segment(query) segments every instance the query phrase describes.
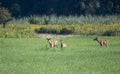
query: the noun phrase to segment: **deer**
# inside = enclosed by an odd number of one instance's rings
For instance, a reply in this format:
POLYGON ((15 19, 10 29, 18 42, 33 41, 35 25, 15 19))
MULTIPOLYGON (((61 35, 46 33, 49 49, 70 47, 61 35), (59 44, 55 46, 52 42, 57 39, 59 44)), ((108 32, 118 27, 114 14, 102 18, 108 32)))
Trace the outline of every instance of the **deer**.
POLYGON ((51 38, 47 38, 48 41, 50 45, 50 47, 58 47, 58 43, 57 40, 51 40, 51 38))
POLYGON ((61 46, 61 48, 63 48, 67 47, 67 44, 62 41, 64 40, 60 40, 61 46))
POLYGON ((107 48, 108 44, 108 40, 98 40, 98 38, 97 36, 94 40, 98 42, 100 45, 101 46, 105 45, 107 48))

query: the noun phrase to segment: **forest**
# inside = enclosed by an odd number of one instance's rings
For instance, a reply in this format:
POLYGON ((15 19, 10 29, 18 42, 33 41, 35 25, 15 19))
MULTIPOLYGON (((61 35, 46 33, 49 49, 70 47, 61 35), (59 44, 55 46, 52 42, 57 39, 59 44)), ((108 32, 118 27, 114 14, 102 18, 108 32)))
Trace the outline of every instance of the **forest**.
POLYGON ((63 15, 67 16, 72 15, 115 15, 120 14, 120 1, 118 0, 68 0, 70 1, 66 0, 0 0, 0 7, 4 7, 8 9, 12 15, 12 16, 17 17, 27 16, 34 15, 58 15, 56 16, 63 15))

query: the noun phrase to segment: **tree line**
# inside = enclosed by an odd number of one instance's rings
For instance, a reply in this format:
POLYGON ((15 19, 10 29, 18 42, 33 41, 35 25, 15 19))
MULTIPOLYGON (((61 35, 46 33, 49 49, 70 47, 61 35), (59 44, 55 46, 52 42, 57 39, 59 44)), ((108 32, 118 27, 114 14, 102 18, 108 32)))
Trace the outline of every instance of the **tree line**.
POLYGON ((17 17, 25 16, 34 15, 66 15, 64 16, 73 15, 111 15, 120 14, 120 1, 118 0, 1 0, 0 3, 0 7, 4 7, 8 9, 12 15, 12 16, 17 17))

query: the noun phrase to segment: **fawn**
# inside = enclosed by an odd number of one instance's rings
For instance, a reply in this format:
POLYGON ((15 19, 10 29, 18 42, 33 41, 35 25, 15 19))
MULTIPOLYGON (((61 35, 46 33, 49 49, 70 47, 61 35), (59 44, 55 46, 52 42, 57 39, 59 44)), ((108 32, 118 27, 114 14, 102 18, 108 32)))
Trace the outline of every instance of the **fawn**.
POLYGON ((50 47, 58 47, 58 43, 57 40, 51 40, 51 38, 47 38, 48 41, 50 45, 50 47))
POLYGON ((60 40, 61 46, 61 48, 63 48, 67 47, 66 43, 63 42, 63 40, 60 40))
POLYGON ((97 36, 94 40, 98 42, 100 45, 101 46, 105 45, 107 48, 108 44, 108 40, 98 40, 98 38, 97 36))

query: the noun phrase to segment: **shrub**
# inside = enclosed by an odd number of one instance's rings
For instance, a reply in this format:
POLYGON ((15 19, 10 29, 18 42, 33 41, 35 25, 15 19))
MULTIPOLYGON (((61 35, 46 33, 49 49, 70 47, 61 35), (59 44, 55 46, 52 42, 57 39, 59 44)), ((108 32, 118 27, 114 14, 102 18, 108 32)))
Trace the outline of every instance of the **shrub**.
POLYGON ((47 16, 45 15, 41 16, 37 15, 32 15, 29 17, 23 17, 19 19, 12 20, 11 23, 12 24, 17 24, 21 23, 22 24, 26 24, 26 21, 28 23, 29 22, 31 24, 37 24, 46 25, 47 23, 47 25, 51 24, 56 25, 54 24, 58 25, 62 25, 60 24, 64 25, 68 25, 79 24, 96 24, 94 25, 98 24, 96 25, 103 24, 108 24, 108 25, 112 24, 110 25, 115 24, 120 24, 120 20, 119 22, 120 18, 119 19, 120 15, 113 15, 99 16, 85 15, 87 16, 80 15, 82 16, 61 16, 51 15, 47 16))
POLYGON ((105 31, 103 34, 103 36, 120 36, 120 31, 112 30, 107 30, 109 31, 105 31))
POLYGON ((120 25, 119 24, 107 25, 106 24, 100 25, 95 25, 87 24, 85 25, 44 25, 40 27, 40 28, 36 30, 36 33, 46 33, 61 34, 75 34, 90 35, 99 35, 114 36, 120 36, 120 28, 119 30, 120 25))
POLYGON ((120 25, 119 24, 107 25, 106 24, 100 25, 93 25, 89 24, 83 25, 19 25, 9 24, 11 25, 7 25, 6 28, 2 28, 2 25, 0 25, 0 37, 33 37, 37 34, 35 33, 43 33, 58 34, 74 34, 89 35, 96 35, 111 36, 120 36, 120 27, 119 29, 120 25))
POLYGON ((63 27, 60 32, 60 34, 73 34, 74 32, 74 27, 70 27, 72 26, 68 27, 63 27))
POLYGON ((21 25, 23 26, 19 25, 15 25, 9 24, 11 25, 7 25, 5 29, 0 27, 0 37, 13 37, 11 38, 16 37, 18 38, 19 37, 34 37, 35 35, 34 29, 33 31, 29 26, 27 26, 21 25))
POLYGON ((28 20, 30 24, 39 24, 40 23, 38 19, 33 17, 32 17, 28 20))

